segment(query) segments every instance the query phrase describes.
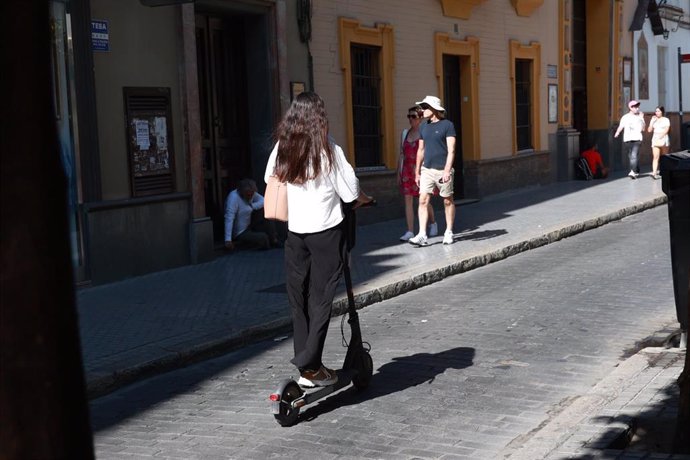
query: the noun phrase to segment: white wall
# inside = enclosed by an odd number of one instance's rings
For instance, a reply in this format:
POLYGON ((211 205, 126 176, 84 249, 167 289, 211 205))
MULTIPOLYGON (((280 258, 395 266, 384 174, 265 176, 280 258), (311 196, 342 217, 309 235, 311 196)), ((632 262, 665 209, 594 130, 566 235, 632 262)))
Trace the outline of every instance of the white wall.
MULTIPOLYGON (((681 53, 690 54, 690 28, 681 26, 674 32, 669 33, 668 39, 664 39, 662 35, 654 36, 652 32, 649 20, 645 20, 643 30, 634 32, 633 36, 634 76, 633 82, 634 98, 640 98, 638 74, 638 49, 637 45, 639 38, 643 33, 648 45, 649 99, 641 99, 641 109, 646 113, 652 113, 657 105, 664 105, 667 112, 675 112, 679 111, 678 66, 677 50, 680 46, 681 53), (666 101, 658 101, 659 86, 658 63, 660 46, 666 48, 667 63, 666 68, 666 101)), ((681 65, 682 73, 681 79, 683 98, 682 104, 684 113, 690 112, 690 63, 681 65)), ((690 13, 690 0, 684 1, 676 0, 675 4, 681 4, 685 11, 686 22, 690 13)), ((678 23, 662 19, 662 23, 669 29, 674 29, 678 23)))

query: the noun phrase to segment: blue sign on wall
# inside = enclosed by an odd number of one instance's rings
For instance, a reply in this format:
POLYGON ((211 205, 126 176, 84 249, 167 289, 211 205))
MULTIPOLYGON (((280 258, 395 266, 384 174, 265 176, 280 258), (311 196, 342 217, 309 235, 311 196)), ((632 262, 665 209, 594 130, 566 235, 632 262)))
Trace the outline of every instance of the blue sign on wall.
POLYGON ((92 47, 92 51, 110 51, 109 46, 109 36, 108 21, 104 20, 92 20, 91 23, 92 47))

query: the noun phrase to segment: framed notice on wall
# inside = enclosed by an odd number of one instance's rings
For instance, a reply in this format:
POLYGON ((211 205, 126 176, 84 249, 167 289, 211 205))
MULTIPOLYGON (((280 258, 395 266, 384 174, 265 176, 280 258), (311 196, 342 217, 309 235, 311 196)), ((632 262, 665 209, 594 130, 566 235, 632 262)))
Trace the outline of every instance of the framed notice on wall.
POLYGON ((292 101, 300 94, 304 92, 305 92, 305 83, 303 82, 299 82, 295 81, 290 83, 290 89, 291 101, 292 101))
POLYGON ((631 84, 632 82, 632 59, 630 58, 624 57, 623 60, 622 78, 624 84, 631 84))
POLYGON ((623 99, 622 108, 622 112, 626 112, 628 111, 627 106, 628 102, 633 99, 632 98, 632 89, 630 84, 627 84, 623 86, 623 90, 622 95, 623 99))
POLYGON ((137 197, 175 192, 174 175, 174 161, 172 135, 172 120, 169 88, 139 88, 125 87, 124 92, 127 132, 128 161, 130 170, 130 180, 132 195, 137 197))
POLYGON ((558 86, 555 84, 548 84, 548 123, 558 123, 558 86))

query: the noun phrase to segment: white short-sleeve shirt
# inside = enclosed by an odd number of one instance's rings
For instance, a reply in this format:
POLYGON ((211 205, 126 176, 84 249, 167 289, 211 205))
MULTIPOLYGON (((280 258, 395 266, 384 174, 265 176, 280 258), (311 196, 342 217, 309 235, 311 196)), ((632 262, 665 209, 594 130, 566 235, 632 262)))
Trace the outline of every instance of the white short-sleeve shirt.
POLYGON ((620 124, 624 128, 623 133, 623 142, 638 141, 642 141, 643 137, 643 133, 646 124, 642 116, 630 113, 627 113, 621 117, 620 124))
MULTIPOLYGON (((316 178, 299 185, 288 183, 287 189, 288 203, 288 229, 295 233, 316 233, 336 226, 343 220, 343 216, 340 201, 351 202, 357 199, 359 195, 359 182, 352 167, 348 162, 341 147, 333 143, 334 155, 334 164, 329 174, 321 174, 316 178)), ((273 174, 279 145, 276 143, 269 157, 264 177, 265 181, 273 174)), ((323 155, 325 165, 325 151, 323 155)))

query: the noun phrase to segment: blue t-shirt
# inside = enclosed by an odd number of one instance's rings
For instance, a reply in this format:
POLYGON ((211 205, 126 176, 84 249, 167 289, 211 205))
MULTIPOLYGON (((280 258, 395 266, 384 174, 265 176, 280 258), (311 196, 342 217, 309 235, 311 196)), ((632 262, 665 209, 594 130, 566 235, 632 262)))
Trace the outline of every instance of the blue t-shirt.
POLYGON ((422 123, 420 126, 420 136, 424 143, 424 159, 423 163, 424 167, 431 169, 444 169, 447 160, 448 150, 446 138, 451 137, 456 137, 456 133, 452 122, 446 119, 442 119, 434 123, 422 123))

